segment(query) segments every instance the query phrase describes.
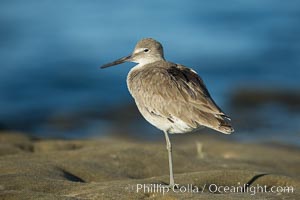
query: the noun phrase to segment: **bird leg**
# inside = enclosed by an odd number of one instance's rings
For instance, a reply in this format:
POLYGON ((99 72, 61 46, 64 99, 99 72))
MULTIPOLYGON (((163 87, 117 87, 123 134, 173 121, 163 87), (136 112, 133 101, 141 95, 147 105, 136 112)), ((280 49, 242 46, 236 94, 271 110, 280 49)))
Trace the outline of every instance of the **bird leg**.
POLYGON ((172 154, 172 148, 171 143, 169 138, 168 133, 167 131, 164 131, 166 142, 166 146, 168 153, 169 166, 170 178, 169 187, 173 187, 175 186, 173 172, 172 154))

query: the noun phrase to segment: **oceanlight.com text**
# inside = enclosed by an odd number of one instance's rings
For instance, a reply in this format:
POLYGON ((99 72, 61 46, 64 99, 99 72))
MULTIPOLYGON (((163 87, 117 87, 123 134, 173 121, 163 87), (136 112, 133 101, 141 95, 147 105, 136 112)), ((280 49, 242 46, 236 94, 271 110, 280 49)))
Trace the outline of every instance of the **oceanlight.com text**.
POLYGON ((253 185, 237 183, 237 185, 228 186, 211 183, 212 184, 205 184, 201 186, 197 186, 192 184, 184 185, 179 185, 177 184, 172 187, 169 187, 165 185, 159 184, 139 184, 129 186, 125 188, 138 193, 162 193, 163 195, 169 192, 180 193, 201 193, 205 192, 222 194, 231 193, 247 193, 251 195, 254 195, 258 193, 294 193, 294 186, 271 186, 255 184, 253 185))

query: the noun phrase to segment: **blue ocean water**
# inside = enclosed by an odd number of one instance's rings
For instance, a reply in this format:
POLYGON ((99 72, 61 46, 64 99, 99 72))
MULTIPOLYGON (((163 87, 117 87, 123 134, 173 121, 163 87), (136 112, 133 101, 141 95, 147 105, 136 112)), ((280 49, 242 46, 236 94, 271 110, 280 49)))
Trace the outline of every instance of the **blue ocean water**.
MULTIPOLYGON (((49 0, 39 1, 35 0, 21 1, 0 1, 0 58, 1 62, 0 85, 0 128, 28 131, 41 136, 51 134, 58 135, 49 124, 49 120, 58 116, 86 112, 101 113, 112 107, 133 103, 127 91, 125 79, 130 67, 135 64, 130 63, 105 70, 99 70, 100 65, 131 53, 137 41, 145 37, 152 37, 158 40, 164 45, 165 57, 169 60, 194 68, 203 78, 216 102, 226 110, 233 90, 241 86, 299 89, 300 83, 300 2, 272 0, 263 1, 257 0, 205 1, 127 1, 65 1, 49 0)), ((83 119, 89 121, 78 133, 73 130, 68 132, 64 131, 58 133, 75 137, 99 130, 111 130, 105 117, 98 121, 83 119)), ((294 125, 300 123, 299 114, 293 117, 280 111, 281 115, 277 121, 284 121, 277 130, 283 130, 291 126, 295 135, 286 141, 294 140, 294 136, 299 138, 300 127, 294 125)), ((259 134, 245 135, 251 138, 259 137, 259 134)), ((267 116, 274 115, 271 111, 267 116)))

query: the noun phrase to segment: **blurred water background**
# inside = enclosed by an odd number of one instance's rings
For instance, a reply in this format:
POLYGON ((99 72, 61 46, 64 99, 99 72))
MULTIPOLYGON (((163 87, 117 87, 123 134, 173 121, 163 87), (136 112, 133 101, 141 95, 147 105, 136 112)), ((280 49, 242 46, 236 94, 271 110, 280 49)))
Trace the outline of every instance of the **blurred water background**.
POLYGON ((136 1, 87 1, 29 0, 25 1, 3 0, 0 4, 0 58, 1 62, 0 83, 0 130, 16 130, 40 137, 82 138, 91 137, 99 137, 112 134, 125 134, 144 139, 161 138, 160 131, 150 125, 140 116, 126 87, 126 76, 129 70, 134 64, 130 63, 104 70, 99 69, 100 65, 131 53, 137 41, 145 37, 152 37, 163 43, 166 59, 194 68, 202 77, 215 100, 232 119, 236 132, 232 137, 239 140, 265 142, 278 141, 290 144, 300 145, 300 31, 300 1, 258 0, 202 1, 136 1))

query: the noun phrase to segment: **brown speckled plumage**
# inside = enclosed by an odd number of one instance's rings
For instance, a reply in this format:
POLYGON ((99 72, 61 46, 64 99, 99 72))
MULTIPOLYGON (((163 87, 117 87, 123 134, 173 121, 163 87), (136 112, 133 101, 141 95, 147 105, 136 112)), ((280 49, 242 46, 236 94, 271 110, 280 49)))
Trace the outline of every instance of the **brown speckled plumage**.
MULTIPOLYGON (((208 91, 201 78, 192 70, 181 65, 162 60, 134 69, 129 73, 127 81, 129 90, 131 94, 134 98, 140 111, 143 115, 148 111, 153 117, 157 117, 164 121, 168 118, 170 122, 175 117, 180 119, 191 128, 184 132, 188 132, 203 126, 211 128, 224 133, 228 133, 232 132, 232 128, 228 122, 228 118, 215 103, 212 99, 208 91)), ((166 130, 170 133, 176 133, 172 130, 166 130)))

